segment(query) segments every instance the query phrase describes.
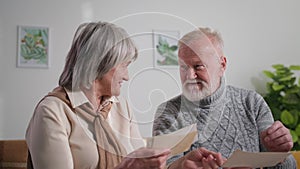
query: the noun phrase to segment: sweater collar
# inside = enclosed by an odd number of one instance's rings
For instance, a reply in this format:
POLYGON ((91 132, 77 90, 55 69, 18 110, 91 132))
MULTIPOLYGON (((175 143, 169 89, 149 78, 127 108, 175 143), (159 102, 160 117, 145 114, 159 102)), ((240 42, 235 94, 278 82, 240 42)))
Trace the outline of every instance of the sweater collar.
POLYGON ((192 102, 190 101, 182 95, 182 103, 183 101, 182 110, 183 116, 185 117, 189 115, 191 116, 192 114, 193 123, 197 123, 198 131, 198 141, 199 143, 203 143, 209 140, 209 139, 213 134, 217 128, 223 115, 223 113, 224 107, 226 103, 225 96, 225 90, 226 86, 224 77, 222 77, 220 86, 212 95, 208 96, 201 100, 197 102, 192 102))

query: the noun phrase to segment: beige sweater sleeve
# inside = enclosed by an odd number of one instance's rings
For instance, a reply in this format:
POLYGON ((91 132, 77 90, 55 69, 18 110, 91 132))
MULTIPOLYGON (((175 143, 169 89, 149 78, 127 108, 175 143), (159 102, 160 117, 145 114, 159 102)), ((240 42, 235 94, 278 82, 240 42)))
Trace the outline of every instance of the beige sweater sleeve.
POLYGON ((71 152, 68 140, 68 134, 70 129, 70 125, 64 111, 67 107, 61 102, 53 102, 46 98, 38 105, 30 122, 26 134, 26 140, 30 151, 33 164, 35 169, 54 169, 73 169, 73 161, 71 152))

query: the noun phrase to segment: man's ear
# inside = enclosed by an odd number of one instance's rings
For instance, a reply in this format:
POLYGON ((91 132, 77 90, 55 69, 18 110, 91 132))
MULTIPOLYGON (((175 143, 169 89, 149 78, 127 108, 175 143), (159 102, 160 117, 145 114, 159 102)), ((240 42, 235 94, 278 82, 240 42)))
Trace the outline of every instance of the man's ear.
POLYGON ((226 56, 222 55, 220 58, 221 72, 223 75, 227 67, 227 60, 226 56))

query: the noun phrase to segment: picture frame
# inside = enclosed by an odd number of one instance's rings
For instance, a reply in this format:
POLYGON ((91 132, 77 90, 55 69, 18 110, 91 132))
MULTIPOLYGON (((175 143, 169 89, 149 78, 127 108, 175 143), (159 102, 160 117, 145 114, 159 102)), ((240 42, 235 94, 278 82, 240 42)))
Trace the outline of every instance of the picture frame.
POLYGON ((180 31, 178 30, 155 30, 154 28, 153 33, 153 39, 154 59, 154 67, 163 68, 174 68, 178 67, 178 48, 177 44, 180 37, 180 31))
POLYGON ((18 29, 17 58, 17 67, 39 68, 49 68, 50 64, 49 45, 49 28, 47 27, 35 26, 24 26, 20 25, 19 24, 18 29))

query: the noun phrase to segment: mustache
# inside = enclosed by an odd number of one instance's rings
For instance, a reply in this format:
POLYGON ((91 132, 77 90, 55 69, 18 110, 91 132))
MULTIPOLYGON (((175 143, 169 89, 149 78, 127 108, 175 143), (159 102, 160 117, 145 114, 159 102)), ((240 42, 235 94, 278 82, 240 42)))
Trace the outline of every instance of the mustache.
POLYGON ((204 81, 200 79, 189 79, 185 81, 183 85, 191 84, 198 83, 202 83, 200 84, 205 85, 208 84, 204 81))

